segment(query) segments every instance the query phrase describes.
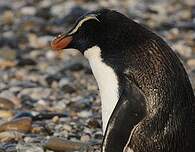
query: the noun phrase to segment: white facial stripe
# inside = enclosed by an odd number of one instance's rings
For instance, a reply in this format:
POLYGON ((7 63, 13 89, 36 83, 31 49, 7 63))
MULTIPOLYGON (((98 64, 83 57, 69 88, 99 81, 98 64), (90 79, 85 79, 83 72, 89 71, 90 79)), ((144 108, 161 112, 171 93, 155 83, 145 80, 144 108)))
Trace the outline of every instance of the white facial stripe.
POLYGON ((89 20, 93 20, 91 19, 96 20, 100 22, 95 16, 88 16, 86 17, 79 22, 76 26, 69 34, 70 35, 76 33, 74 32, 78 32, 76 31, 81 27, 83 23, 89 20))
POLYGON ((101 51, 99 47, 95 46, 91 48, 90 48, 84 52, 85 57, 88 59, 94 75, 98 84, 98 86, 100 91, 102 110, 102 115, 103 127, 103 131, 105 134, 106 127, 109 119, 119 99, 119 89, 117 76, 113 69, 102 61, 101 55, 101 51))

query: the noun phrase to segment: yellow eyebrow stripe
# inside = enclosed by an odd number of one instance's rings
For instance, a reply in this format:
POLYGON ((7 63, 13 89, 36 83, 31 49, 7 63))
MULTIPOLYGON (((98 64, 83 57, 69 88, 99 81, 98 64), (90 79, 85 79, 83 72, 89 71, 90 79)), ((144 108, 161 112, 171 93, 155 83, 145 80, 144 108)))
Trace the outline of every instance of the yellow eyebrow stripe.
POLYGON ((75 33, 76 31, 77 33, 77 30, 81 27, 83 23, 87 21, 92 19, 96 20, 100 22, 95 16, 88 16, 86 17, 79 22, 76 26, 68 35, 71 35, 75 33))

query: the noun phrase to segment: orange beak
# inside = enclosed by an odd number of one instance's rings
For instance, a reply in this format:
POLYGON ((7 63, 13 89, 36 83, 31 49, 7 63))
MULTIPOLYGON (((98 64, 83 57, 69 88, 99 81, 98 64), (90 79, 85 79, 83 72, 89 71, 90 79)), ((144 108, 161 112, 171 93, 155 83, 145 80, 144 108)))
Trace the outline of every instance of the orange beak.
POLYGON ((52 40, 51 44, 51 48, 55 50, 59 50, 64 49, 69 45, 73 38, 71 37, 73 36, 60 35, 58 36, 53 40, 52 40))

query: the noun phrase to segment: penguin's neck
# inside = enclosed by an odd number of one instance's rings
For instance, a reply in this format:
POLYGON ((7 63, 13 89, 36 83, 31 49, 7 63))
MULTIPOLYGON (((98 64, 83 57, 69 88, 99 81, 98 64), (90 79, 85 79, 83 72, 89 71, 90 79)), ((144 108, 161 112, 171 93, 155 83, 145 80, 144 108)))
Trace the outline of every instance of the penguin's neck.
POLYGON ((119 99, 119 89, 117 76, 113 69, 105 63, 103 61, 101 57, 101 49, 97 46, 95 46, 85 51, 84 56, 88 59, 94 75, 98 84, 98 85, 100 92, 101 101, 102 109, 102 115, 103 127, 103 131, 105 134, 107 124, 108 124, 109 119, 119 99))

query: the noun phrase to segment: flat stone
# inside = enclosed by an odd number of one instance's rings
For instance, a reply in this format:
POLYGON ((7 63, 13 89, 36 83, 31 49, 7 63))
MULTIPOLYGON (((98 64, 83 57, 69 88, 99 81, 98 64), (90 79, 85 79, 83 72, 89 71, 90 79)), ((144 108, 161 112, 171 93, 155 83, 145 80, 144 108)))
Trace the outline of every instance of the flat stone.
POLYGON ((27 117, 23 117, 25 118, 16 119, 3 123, 0 125, 0 132, 9 131, 16 131, 23 132, 25 133, 30 131, 32 126, 32 119, 27 117))
POLYGON ((7 110, 15 108, 14 107, 14 106, 13 102, 8 99, 1 97, 0 98, 0 109, 4 109, 7 110))
POLYGON ((16 131, 4 131, 6 132, 1 132, 0 135, 0 141, 2 142, 17 141, 21 140, 23 137, 25 135, 21 133, 16 131))
POLYGON ((0 61, 0 69, 5 69, 15 67, 16 63, 13 61, 6 60, 4 61, 0 61))
POLYGON ((7 119, 13 116, 12 112, 7 110, 0 110, 0 118, 7 119))
POLYGON ((51 137, 47 142, 45 145, 46 148, 52 150, 56 152, 72 152, 77 151, 82 152, 83 150, 83 152, 87 150, 88 149, 88 145, 80 142, 75 142, 67 140, 60 138, 55 137, 51 137))
POLYGON ((44 152, 43 148, 39 145, 37 144, 22 143, 19 143, 16 147, 17 151, 20 152, 44 152))

